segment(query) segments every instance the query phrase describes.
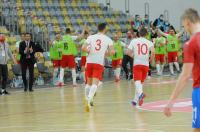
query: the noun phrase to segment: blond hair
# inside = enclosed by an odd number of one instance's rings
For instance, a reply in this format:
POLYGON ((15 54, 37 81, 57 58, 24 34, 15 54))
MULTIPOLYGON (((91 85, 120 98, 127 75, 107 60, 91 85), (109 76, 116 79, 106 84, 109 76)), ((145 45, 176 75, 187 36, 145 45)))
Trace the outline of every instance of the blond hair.
POLYGON ((193 9, 194 8, 190 8, 186 10, 185 11, 181 18, 182 20, 186 20, 186 19, 192 22, 193 23, 195 23, 200 22, 200 18, 198 13, 197 10, 193 9))

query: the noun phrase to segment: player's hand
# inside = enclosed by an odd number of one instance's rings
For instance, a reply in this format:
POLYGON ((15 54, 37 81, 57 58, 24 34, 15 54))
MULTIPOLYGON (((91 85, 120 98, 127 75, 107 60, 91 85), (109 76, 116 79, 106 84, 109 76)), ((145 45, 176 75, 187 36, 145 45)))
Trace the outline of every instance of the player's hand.
POLYGON ((171 110, 172 106, 173 105, 168 104, 167 106, 166 104, 166 108, 165 106, 163 113, 164 111, 165 116, 170 117, 172 114, 171 110))
POLYGON ((24 51, 26 54, 28 51, 28 47, 26 47, 24 51))

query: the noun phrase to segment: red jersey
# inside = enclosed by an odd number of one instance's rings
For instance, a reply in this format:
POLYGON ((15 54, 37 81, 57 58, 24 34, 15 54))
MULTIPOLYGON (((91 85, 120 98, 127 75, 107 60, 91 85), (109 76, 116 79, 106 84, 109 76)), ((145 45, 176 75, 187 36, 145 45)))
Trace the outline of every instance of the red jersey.
POLYGON ((191 37, 191 38, 184 46, 184 63, 191 63, 195 64, 193 66, 192 72, 193 82, 193 88, 195 88, 200 87, 200 32, 199 32, 195 34, 191 37))

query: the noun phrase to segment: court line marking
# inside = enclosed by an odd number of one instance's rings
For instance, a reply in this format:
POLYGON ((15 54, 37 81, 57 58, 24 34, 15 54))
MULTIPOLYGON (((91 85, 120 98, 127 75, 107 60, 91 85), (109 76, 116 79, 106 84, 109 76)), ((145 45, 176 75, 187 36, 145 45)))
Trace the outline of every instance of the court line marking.
MULTIPOLYGON (((157 132, 165 132, 161 130, 146 129, 140 128, 120 128, 104 127, 100 127, 98 128, 93 128, 97 130, 99 129, 112 130, 119 130, 134 131, 132 130, 137 131, 142 131, 157 132)), ((76 131, 91 130, 93 129, 91 128, 76 128, 72 129, 74 128, 69 129, 65 128, 63 129, 56 129, 52 130, 52 129, 39 130, 29 131, 30 132, 51 132, 66 131, 73 131, 71 130, 76 131)), ((6 126, 4 127, 0 127, 0 129, 4 129, 15 128, 34 128, 39 126, 6 126)), ((81 125, 62 125, 63 126, 61 127, 73 126, 77 126, 81 127, 81 125)), ((46 125, 48 126, 52 126, 56 127, 61 126, 61 125, 46 125)), ((98 126, 98 125, 99 124, 95 125, 98 126)))
MULTIPOLYGON (((156 112, 163 113, 163 110, 151 110, 143 108, 137 106, 136 108, 142 110, 152 112, 156 112)), ((190 112, 186 112, 182 111, 184 112, 176 111, 177 110, 171 112, 180 113, 192 113, 190 112)), ((181 101, 182 100, 192 99, 190 98, 185 98, 183 99, 182 97, 181 99, 176 99, 181 101)), ((147 104, 148 105, 154 102, 148 102, 149 103, 143 103, 146 105, 147 104)), ((155 101, 155 102, 164 101, 169 101, 167 100, 158 100, 160 101, 155 101)))

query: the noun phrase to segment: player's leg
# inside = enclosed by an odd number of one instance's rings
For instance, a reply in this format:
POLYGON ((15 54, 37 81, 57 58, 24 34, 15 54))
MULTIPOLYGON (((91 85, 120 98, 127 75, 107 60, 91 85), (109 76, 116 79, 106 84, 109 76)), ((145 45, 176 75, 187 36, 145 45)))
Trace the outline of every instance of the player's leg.
POLYGON ((156 61, 156 65, 157 75, 160 75, 161 68, 160 65, 160 55, 156 54, 155 57, 156 61))
POLYGON ((138 102, 139 98, 139 95, 143 92, 142 89, 142 84, 141 79, 142 81, 142 72, 140 68, 140 66, 134 66, 134 70, 133 73, 134 71, 133 77, 134 75, 135 89, 135 96, 132 102, 133 106, 136 106, 138 102))
POLYGON ((162 54, 160 59, 161 69, 160 70, 160 74, 163 75, 164 65, 165 60, 165 56, 166 55, 162 54))
POLYGON ((59 78, 58 70, 60 66, 59 65, 59 60, 53 60, 53 68, 54 66, 53 75, 53 85, 56 85, 57 84, 58 76, 59 78))
POLYGON ((192 127, 193 127, 195 132, 199 132, 200 128, 200 100, 199 96, 200 92, 200 87, 198 88, 193 89, 192 96, 192 106, 193 110, 192 121, 192 127))
POLYGON ((112 60, 112 67, 114 72, 115 80, 116 78, 116 66, 117 68, 116 60, 112 60))
POLYGON ((69 65, 70 70, 71 68, 72 75, 73 85, 76 86, 77 86, 76 79, 76 66, 75 59, 73 55, 71 55, 68 57, 69 65))
POLYGON ((62 57, 60 70, 59 79, 59 84, 57 85, 62 86, 64 85, 64 70, 67 66, 67 61, 68 63, 67 57, 68 56, 64 55, 62 57))
POLYGON ((196 129, 194 129, 194 132, 200 132, 200 128, 196 129))
POLYGON ((131 74, 129 75, 129 79, 132 80, 133 78, 133 71, 132 66, 133 68, 133 58, 129 56, 128 57, 128 61, 130 65, 131 74))
POLYGON ((93 99, 98 87, 99 81, 102 77, 103 70, 104 70, 103 66, 97 64, 96 66, 94 63, 93 67, 92 80, 92 85, 90 89, 89 95, 88 96, 90 104, 94 105, 93 104, 93 99))
POLYGON ((81 59, 81 72, 84 83, 86 81, 85 76, 85 68, 86 60, 86 56, 82 56, 81 59))
POLYGON ((176 52, 174 52, 173 55, 174 64, 176 68, 176 69, 178 72, 179 74, 180 72, 180 67, 178 61, 178 53, 176 52))
POLYGON ((128 79, 129 73, 127 67, 128 61, 128 57, 129 56, 125 55, 124 54, 122 62, 122 66, 126 76, 126 79, 128 79))
POLYGON ((171 75, 174 75, 173 62, 173 56, 172 52, 169 52, 168 55, 168 59, 169 67, 171 75))
POLYGON ((145 95, 143 91, 143 84, 147 76, 149 69, 149 67, 145 66, 143 66, 141 67, 142 71, 142 76, 141 85, 141 89, 142 89, 140 94, 139 95, 139 102, 138 103, 140 107, 142 105, 144 101, 145 95))

